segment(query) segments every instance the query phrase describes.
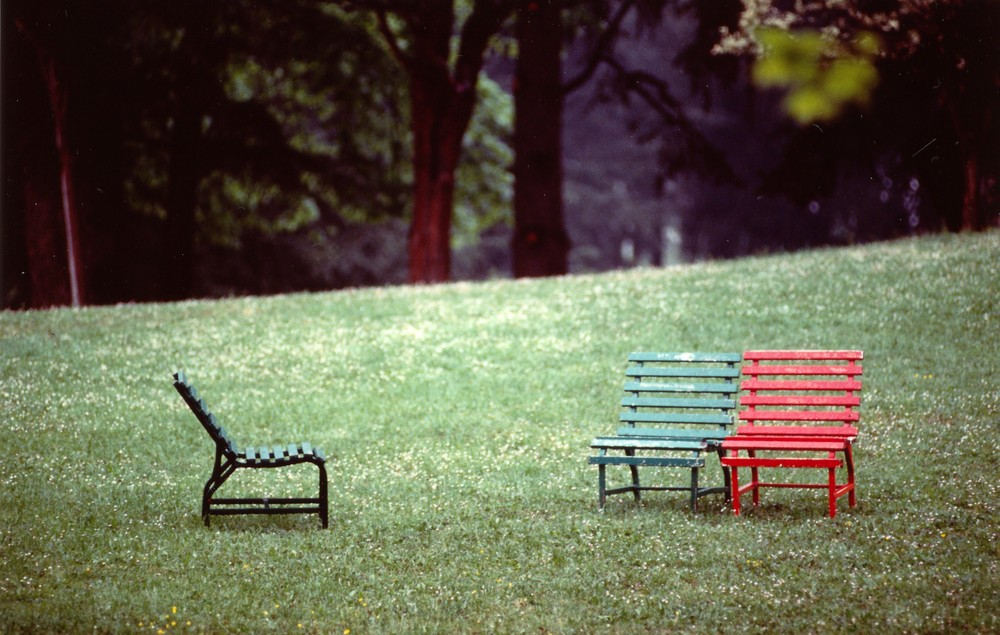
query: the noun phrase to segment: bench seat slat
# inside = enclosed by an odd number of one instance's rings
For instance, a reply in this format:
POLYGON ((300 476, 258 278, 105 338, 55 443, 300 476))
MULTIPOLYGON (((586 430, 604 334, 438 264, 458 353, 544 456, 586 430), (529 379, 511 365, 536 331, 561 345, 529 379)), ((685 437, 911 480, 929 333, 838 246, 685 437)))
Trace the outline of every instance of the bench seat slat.
POLYGON ((835 458, 785 457, 763 458, 759 457, 723 457, 721 460, 723 465, 734 467, 772 467, 795 468, 838 468, 843 465, 843 461, 835 458))
POLYGON ((772 426, 748 425, 737 427, 736 435, 741 437, 764 436, 779 437, 783 436, 828 437, 853 438, 858 436, 858 428, 849 425, 837 426, 794 426, 788 425, 772 426))
POLYGON ((592 456, 588 457, 588 463, 596 465, 620 465, 698 468, 704 467, 705 463, 704 459, 700 458, 667 457, 659 456, 620 456, 605 455, 601 456, 592 456))
POLYGON ((619 437, 597 437, 591 443, 591 448, 642 450, 682 450, 701 451, 707 449, 705 441, 697 440, 672 438, 632 437, 619 437))
POLYGON ((826 451, 830 452, 845 451, 850 444, 845 440, 836 440, 827 438, 809 439, 802 437, 797 440, 778 439, 773 437, 753 438, 743 438, 731 437, 722 441, 722 449, 727 450, 770 450, 779 451, 783 450, 800 451, 826 451))

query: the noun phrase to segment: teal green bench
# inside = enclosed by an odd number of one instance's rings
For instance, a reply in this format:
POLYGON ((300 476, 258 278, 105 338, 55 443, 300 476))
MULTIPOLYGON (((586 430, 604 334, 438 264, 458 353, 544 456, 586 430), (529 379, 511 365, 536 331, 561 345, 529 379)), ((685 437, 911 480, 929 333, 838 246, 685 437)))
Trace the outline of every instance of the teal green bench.
POLYGON ((183 371, 174 374, 174 386, 213 440, 216 448, 214 468, 203 490, 201 515, 207 527, 211 515, 256 514, 279 514, 314 513, 319 515, 323 529, 328 527, 328 489, 324 455, 321 450, 306 442, 273 446, 252 446, 241 449, 218 422, 194 387, 190 385, 183 371), (319 492, 317 497, 262 497, 216 498, 215 494, 222 485, 239 468, 277 468, 310 462, 319 469, 319 492))
POLYGON ((720 464, 723 482, 721 486, 704 486, 699 483, 699 473, 706 465, 706 454, 715 453, 721 457, 721 442, 728 435, 733 424, 741 357, 740 353, 661 353, 637 352, 629 355, 618 429, 615 435, 597 437, 589 444, 598 454, 588 457, 588 463, 598 466, 599 508, 603 510, 609 495, 632 492, 637 503, 641 500, 641 491, 689 491, 692 511, 696 511, 699 497, 713 493, 724 493, 728 502, 730 494, 729 470, 720 464), (639 467, 685 468, 690 470, 690 481, 677 485, 656 485, 640 483, 639 467), (628 466, 632 482, 621 487, 607 488, 606 466, 628 466))

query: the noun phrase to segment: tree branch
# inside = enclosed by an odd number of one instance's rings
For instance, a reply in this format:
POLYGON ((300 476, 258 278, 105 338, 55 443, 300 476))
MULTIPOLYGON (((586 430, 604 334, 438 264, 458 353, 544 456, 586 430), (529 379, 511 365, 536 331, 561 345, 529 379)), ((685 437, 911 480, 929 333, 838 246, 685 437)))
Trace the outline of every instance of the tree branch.
POLYGON ((507 0, 490 2, 479 1, 475 3, 471 14, 463 25, 454 75, 457 89, 461 90, 471 83, 471 88, 474 90, 477 77, 483 65, 484 56, 490 39, 499 31, 505 21, 514 10, 514 2, 507 0))
POLYGON ((578 74, 567 82, 562 85, 562 91, 565 96, 588 82, 606 55, 607 51, 614 42, 623 21, 627 14, 635 4, 635 0, 626 0, 619 5, 617 11, 612 18, 608 26, 600 35, 594 48, 589 57, 586 65, 578 74))
POLYGON ((398 38, 389 25, 385 9, 377 9, 376 12, 379 30, 390 49, 393 56, 405 70, 411 70, 413 65, 413 61, 402 49, 399 44, 398 38))
MULTIPOLYGON (((672 127, 679 136, 679 142, 684 150, 677 155, 682 155, 686 164, 693 167, 701 173, 712 176, 720 181, 740 182, 723 154, 699 131, 684 112, 683 106, 670 92, 667 82, 646 71, 626 69, 618 60, 605 56, 602 61, 610 66, 615 72, 622 91, 627 94, 634 93, 656 112, 665 127, 672 127)), ((661 153, 661 160, 665 163, 668 172, 675 171, 674 160, 665 159, 665 153, 661 153)))

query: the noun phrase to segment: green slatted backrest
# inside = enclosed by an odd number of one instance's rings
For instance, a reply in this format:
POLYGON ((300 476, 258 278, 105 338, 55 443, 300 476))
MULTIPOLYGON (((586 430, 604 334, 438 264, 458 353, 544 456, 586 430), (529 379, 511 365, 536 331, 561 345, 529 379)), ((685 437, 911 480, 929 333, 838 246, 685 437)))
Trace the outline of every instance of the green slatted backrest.
POLYGON ((205 401, 199 395, 197 391, 188 381, 186 375, 183 371, 179 371, 174 374, 174 387, 218 446, 228 455, 235 456, 238 451, 236 444, 226 431, 218 422, 215 415, 211 413, 205 401))
POLYGON ((677 353, 637 352, 629 355, 620 421, 631 427, 703 427, 725 431, 732 424, 742 356, 738 353, 677 353))

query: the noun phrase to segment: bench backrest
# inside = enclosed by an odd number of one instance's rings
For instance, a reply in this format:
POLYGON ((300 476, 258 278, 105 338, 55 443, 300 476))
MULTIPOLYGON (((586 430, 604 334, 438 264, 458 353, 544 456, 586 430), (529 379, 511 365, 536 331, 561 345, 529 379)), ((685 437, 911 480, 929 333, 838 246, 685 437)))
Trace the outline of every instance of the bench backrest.
POLYGON ((218 449, 231 458, 235 457, 238 451, 236 444, 209 410, 204 400, 200 398, 195 388, 189 384, 184 371, 179 371, 174 374, 174 387, 192 411, 216 444, 218 449))
POLYGON ((743 354, 741 410, 738 417, 743 424, 737 431, 741 434, 783 434, 808 437, 831 436, 839 438, 854 438, 858 432, 862 366, 863 352, 858 350, 767 350, 763 351, 748 351, 743 354))
POLYGON ((629 355, 620 420, 627 428, 638 429, 651 426, 673 428, 690 428, 694 435, 700 430, 708 436, 722 438, 733 423, 733 412, 736 406, 735 394, 738 390, 739 364, 741 357, 739 353, 659 353, 637 352, 629 355))

